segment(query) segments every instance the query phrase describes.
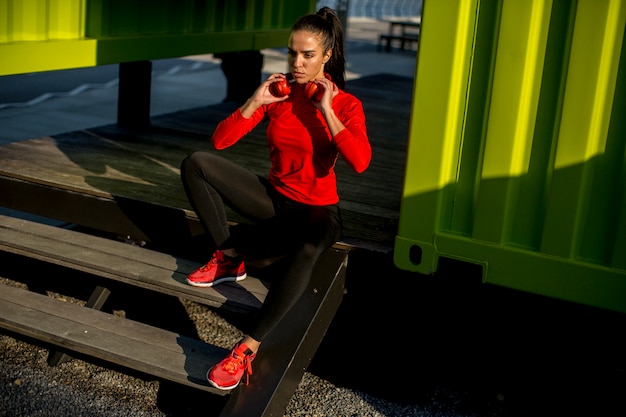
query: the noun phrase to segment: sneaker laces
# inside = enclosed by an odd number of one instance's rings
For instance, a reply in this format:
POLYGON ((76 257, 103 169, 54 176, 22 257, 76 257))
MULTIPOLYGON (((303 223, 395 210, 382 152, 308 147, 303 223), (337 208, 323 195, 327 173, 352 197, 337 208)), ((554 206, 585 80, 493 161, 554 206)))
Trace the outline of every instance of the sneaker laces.
POLYGON ((246 377, 246 385, 250 384, 249 383, 249 376, 252 375, 251 356, 250 354, 244 353, 243 356, 239 356, 234 352, 232 352, 228 360, 224 361, 222 364, 222 369, 226 372, 232 375, 236 373, 239 368, 243 366, 246 377))
POLYGON ((209 262, 199 268, 201 272, 206 272, 216 266, 220 263, 224 263, 225 259, 223 254, 219 252, 218 251, 209 261, 209 262))
POLYGON ((217 259, 213 258, 210 261, 204 265, 200 267, 200 271, 202 272, 206 272, 216 266, 218 262, 217 259))

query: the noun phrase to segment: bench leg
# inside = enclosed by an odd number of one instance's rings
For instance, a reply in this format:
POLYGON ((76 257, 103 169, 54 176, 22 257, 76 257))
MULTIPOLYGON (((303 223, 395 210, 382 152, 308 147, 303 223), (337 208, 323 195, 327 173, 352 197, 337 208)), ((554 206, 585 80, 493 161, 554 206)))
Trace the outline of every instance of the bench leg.
POLYGON ((390 52, 391 50, 391 40, 392 38, 383 34, 379 36, 379 41, 378 45, 377 50, 380 51, 382 44, 385 43, 385 52, 390 52))
POLYGON ((264 341, 253 364, 253 374, 247 387, 243 382, 231 394, 220 416, 225 417, 259 417, 282 416, 339 307, 344 294, 347 262, 347 252, 329 248, 319 259, 314 270, 310 286, 288 315, 264 341))
MULTIPOLYGON (((110 294, 110 290, 101 286, 97 286, 92 293, 85 306, 91 308, 98 310, 102 310, 101 309, 108 298, 110 294)), ((49 366, 56 366, 61 364, 71 359, 71 356, 65 353, 58 351, 50 351, 48 357, 47 362, 49 366)))
POLYGON ((151 78, 152 76, 152 62, 148 61, 138 61, 136 62, 125 62, 119 64, 118 108, 117 121, 118 126, 125 128, 144 128, 150 125, 151 78))
POLYGON ((221 68, 227 80, 227 94, 224 101, 231 101, 243 103, 251 96, 258 87, 262 79, 262 71, 264 56, 259 50, 250 50, 248 51, 230 52, 215 54, 214 57, 222 59, 221 68))

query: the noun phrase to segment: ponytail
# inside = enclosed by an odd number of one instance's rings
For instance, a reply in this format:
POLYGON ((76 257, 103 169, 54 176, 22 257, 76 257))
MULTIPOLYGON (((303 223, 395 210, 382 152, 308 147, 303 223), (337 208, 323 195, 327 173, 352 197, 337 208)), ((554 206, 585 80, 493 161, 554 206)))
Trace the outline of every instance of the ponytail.
POLYGON ((345 76, 345 56, 344 51, 343 28, 342 24, 338 16, 334 10, 325 6, 320 9, 317 13, 304 16, 299 19, 292 27, 291 32, 303 30, 315 34, 320 34, 324 55, 327 51, 332 50, 331 58, 325 64, 325 72, 329 74, 334 82, 340 89, 345 90, 346 83, 345 76))

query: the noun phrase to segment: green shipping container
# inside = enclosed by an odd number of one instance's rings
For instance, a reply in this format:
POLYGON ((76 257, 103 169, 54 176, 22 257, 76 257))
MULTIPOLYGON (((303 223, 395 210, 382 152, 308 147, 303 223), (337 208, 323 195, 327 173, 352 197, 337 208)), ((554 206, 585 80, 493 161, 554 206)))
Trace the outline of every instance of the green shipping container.
POLYGON ((425 0, 411 113, 407 161, 398 231, 394 251, 394 263, 400 268, 428 275, 436 271, 439 257, 446 257, 483 265, 483 282, 619 312, 626 312, 626 47, 625 42, 626 0, 425 0))
POLYGON ((0 75, 4 75, 84 67, 133 61, 164 59, 190 55, 282 47, 286 45, 289 29, 298 17, 315 11, 316 0, 239 0, 235 1, 211 0, 0 0, 0 75))

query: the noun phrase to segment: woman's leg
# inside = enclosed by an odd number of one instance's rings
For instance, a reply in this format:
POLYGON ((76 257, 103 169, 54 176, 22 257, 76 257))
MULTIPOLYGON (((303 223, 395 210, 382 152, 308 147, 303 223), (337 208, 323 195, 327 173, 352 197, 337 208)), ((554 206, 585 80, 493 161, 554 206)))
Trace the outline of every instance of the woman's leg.
POLYGON ((197 151, 190 155, 181 162, 181 179, 189 201, 209 235, 213 240, 215 248, 219 248, 231 237, 225 208, 225 204, 243 216, 254 221, 264 220, 273 217, 275 213, 273 202, 269 194, 270 186, 268 181, 233 162, 224 158, 208 152, 197 151))
MULTIPOLYGON (((261 342, 288 312, 304 292, 309 284, 314 266, 322 253, 340 239, 341 233, 341 220, 338 206, 319 207, 311 206, 299 211, 295 217, 290 216, 283 225, 291 231, 297 231, 297 240, 291 242, 293 253, 290 257, 286 275, 273 282, 259 314, 258 322, 248 335, 256 341, 261 342)), ((288 234, 283 234, 282 238, 289 238, 288 234)))
MULTIPOLYGON (((275 232, 265 237, 270 240, 280 240, 296 246, 286 274, 279 280, 273 282, 259 314, 259 320, 255 328, 237 344, 226 358, 209 369, 207 377, 210 384, 220 389, 231 389, 237 386, 244 375, 248 378, 252 373, 251 365, 263 340, 288 312, 304 292, 309 284, 313 268, 320 255, 336 241, 340 238, 341 228, 341 221, 338 207, 306 207, 295 205, 285 212, 284 210, 276 217, 267 222, 262 222, 256 232, 264 229, 275 232), (295 240, 288 242, 293 236, 298 236, 295 240)), ((282 204, 279 198, 278 207, 282 204)))

